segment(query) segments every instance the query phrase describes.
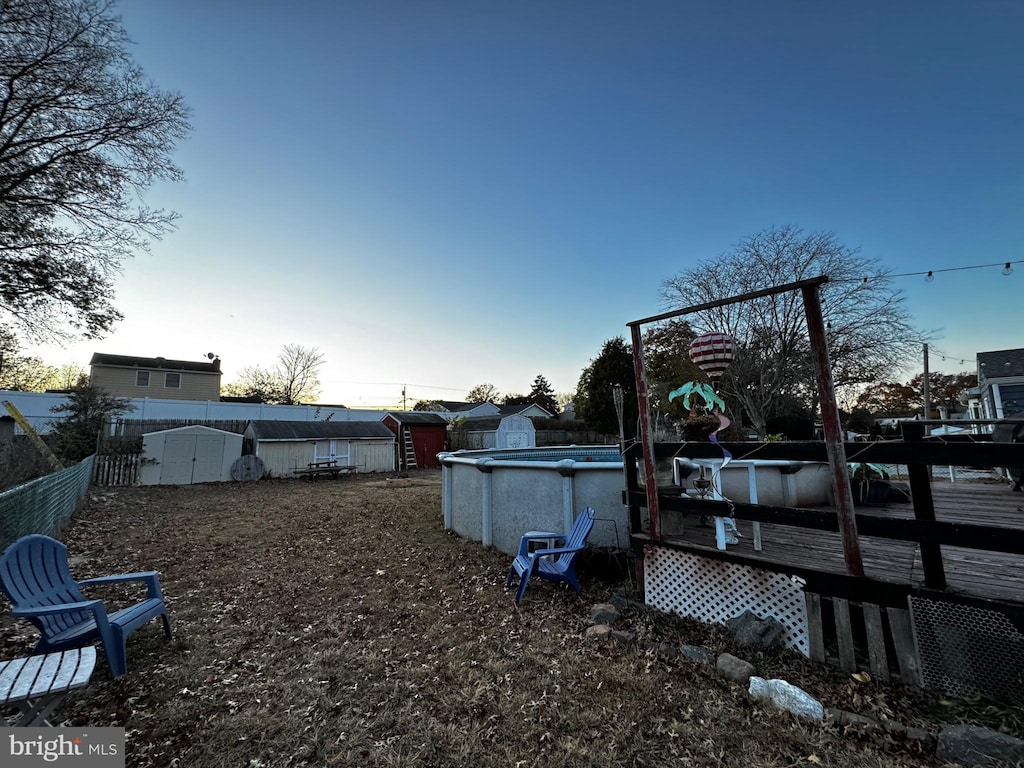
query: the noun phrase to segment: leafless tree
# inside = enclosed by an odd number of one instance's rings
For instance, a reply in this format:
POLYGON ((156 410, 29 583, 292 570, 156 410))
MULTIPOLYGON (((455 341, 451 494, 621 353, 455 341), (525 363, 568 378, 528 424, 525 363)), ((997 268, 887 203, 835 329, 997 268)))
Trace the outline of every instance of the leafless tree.
POLYGON ((113 305, 112 280, 123 260, 172 228, 177 214, 144 206, 140 196, 156 181, 182 179, 182 173, 169 157, 189 130, 188 112, 180 94, 159 90, 144 74, 127 51, 129 40, 109 0, 3 0, 0 4, 0 320, 7 318, 35 339, 72 336, 99 337, 123 316, 113 305))
POLYGON ((276 404, 296 404, 316 401, 320 392, 319 371, 325 360, 324 355, 317 349, 289 343, 283 347, 273 368, 268 369, 258 365, 244 368, 239 372, 239 380, 221 388, 224 395, 259 398, 262 402, 276 404))
MULTIPOLYGON (((743 240, 730 251, 664 281, 660 295, 667 308, 693 306, 825 274, 832 280, 821 288, 821 300, 834 379, 838 388, 887 379, 910 359, 927 335, 914 329, 900 291, 891 288, 890 272, 877 261, 841 244, 831 232, 807 234, 794 225, 765 230, 743 240)), ((801 293, 789 292, 697 312, 685 318, 696 333, 727 332, 737 340, 736 356, 721 382, 722 393, 744 411, 752 426, 762 435, 777 403, 796 397, 813 409, 817 404, 812 362, 801 293)))

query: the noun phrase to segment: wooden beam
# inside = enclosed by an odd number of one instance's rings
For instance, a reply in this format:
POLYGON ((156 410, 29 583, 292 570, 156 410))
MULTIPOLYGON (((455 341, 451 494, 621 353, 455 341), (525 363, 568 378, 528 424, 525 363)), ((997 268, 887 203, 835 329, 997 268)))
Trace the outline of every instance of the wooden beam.
POLYGON ((847 570, 850 576, 864 576, 864 570, 857 531, 852 492, 850 480, 826 339, 819 294, 819 284, 806 286, 802 288, 807 325, 815 368, 826 449, 832 474, 837 514, 847 570))

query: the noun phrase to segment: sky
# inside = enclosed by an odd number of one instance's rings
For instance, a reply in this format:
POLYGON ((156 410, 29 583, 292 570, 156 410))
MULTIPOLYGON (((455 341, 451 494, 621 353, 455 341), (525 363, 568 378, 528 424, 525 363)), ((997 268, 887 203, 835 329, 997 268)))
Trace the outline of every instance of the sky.
MULTIPOLYGON (((662 281, 726 252, 740 240, 774 225, 833 232, 839 241, 900 274, 935 270, 929 283, 920 274, 895 279, 917 328, 933 332, 931 370, 974 370, 976 352, 1024 347, 1020 307, 1024 262, 1004 277, 1002 263, 1024 260, 1024 4, 1017 0, 822 3, 818 0, 655 2, 524 0, 514 2, 177 0, 120 3, 135 59, 160 88, 181 92, 192 111, 193 132, 173 155, 188 180, 152 188, 146 202, 182 214, 177 230, 124 264, 115 300, 126 319, 105 339, 29 349, 49 363, 87 363, 93 352, 193 360, 219 355, 228 384, 244 366, 271 365, 285 343, 316 347, 325 355, 320 402, 370 408, 399 407, 423 399, 461 400, 472 386, 487 382, 503 393, 526 393, 539 373, 560 393, 574 391, 582 370, 627 323, 665 311, 658 297, 662 281)), ((906 380, 922 366, 910 360, 906 380)))

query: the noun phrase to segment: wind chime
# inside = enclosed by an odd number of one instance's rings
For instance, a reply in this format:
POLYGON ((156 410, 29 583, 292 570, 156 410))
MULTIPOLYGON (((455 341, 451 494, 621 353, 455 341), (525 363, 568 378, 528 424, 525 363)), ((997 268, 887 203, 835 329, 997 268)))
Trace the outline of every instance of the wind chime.
MULTIPOLYGON (((717 418, 719 426, 708 435, 709 440, 719 446, 723 454, 722 465, 713 471, 711 482, 705 478, 703 465, 700 470, 700 477, 693 482, 702 499, 713 485, 720 498, 731 504, 721 491, 720 474, 732 459, 732 455, 718 440, 718 433, 728 427, 731 422, 725 415, 725 402, 715 389, 734 357, 735 343, 732 337, 723 333, 707 333, 694 338, 689 346, 689 358, 705 373, 711 383, 689 382, 669 393, 670 402, 678 397, 683 397, 683 406, 687 411, 699 407, 696 403, 691 407, 691 397, 697 394, 703 401, 703 408, 717 418)), ((738 542, 739 535, 732 517, 721 518, 725 531, 725 544, 734 544, 738 542)))

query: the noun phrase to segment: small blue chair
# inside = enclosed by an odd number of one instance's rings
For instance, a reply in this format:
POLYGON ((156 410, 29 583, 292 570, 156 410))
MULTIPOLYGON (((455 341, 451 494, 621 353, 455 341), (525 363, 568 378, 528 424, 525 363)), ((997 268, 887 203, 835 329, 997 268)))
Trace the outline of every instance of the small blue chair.
POLYGON ((535 576, 546 581, 569 583, 580 596, 581 589, 575 573, 575 561, 578 554, 585 549, 587 539, 595 521, 595 510, 587 507, 576 519, 568 534, 536 531, 527 532, 522 536, 518 553, 513 562, 506 581, 506 590, 510 586, 514 577, 518 574, 519 584, 515 600, 516 606, 520 603, 531 577, 535 576), (554 540, 564 542, 560 547, 536 549, 530 552, 530 543, 539 540, 554 540))
POLYGON ((40 630, 41 636, 34 653, 40 654, 82 647, 99 638, 113 678, 127 674, 126 638, 134 630, 160 615, 166 637, 171 639, 171 628, 156 571, 106 576, 76 582, 70 575, 66 545, 48 536, 33 534, 19 539, 9 546, 0 559, 0 584, 13 605, 13 615, 26 618, 40 630), (85 598, 79 587, 86 585, 134 581, 143 582, 147 588, 147 599, 130 607, 108 614, 102 600, 85 598))

